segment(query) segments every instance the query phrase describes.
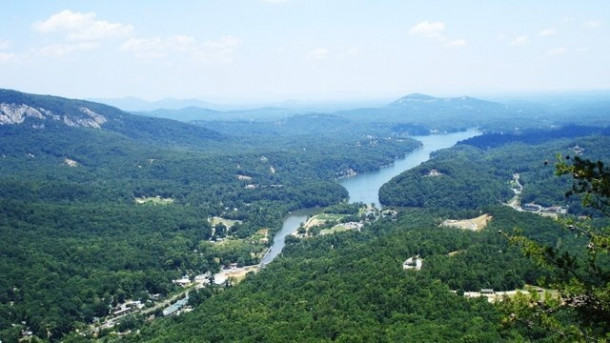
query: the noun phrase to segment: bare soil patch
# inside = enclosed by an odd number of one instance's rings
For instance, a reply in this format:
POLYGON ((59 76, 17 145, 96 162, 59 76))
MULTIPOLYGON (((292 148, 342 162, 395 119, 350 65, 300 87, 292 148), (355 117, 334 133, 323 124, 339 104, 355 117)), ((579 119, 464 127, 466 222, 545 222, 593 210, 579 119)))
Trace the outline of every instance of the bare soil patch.
POLYGON ((475 218, 462 220, 448 219, 444 221, 441 225, 442 226, 450 227, 454 227, 465 230, 479 231, 486 227, 486 226, 493 217, 488 214, 484 214, 475 218))

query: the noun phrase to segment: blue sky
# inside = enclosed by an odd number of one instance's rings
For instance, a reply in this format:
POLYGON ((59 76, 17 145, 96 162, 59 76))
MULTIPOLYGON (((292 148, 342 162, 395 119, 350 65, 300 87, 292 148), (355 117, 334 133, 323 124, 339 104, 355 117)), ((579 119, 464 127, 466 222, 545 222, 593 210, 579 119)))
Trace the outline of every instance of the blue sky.
POLYGON ((393 98, 415 92, 437 95, 471 95, 503 93, 610 89, 610 0, 519 1, 491 0, 486 1, 334 0, 303 0, 99 1, 90 0, 64 1, 0 0, 0 87, 77 98, 114 98, 132 96, 153 100, 169 97, 225 102, 298 100, 313 101, 393 98))

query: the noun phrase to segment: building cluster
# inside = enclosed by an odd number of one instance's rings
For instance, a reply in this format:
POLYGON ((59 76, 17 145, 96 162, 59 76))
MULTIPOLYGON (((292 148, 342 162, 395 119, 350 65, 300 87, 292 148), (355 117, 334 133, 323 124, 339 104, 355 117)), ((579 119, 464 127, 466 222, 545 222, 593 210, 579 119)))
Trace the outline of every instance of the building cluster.
POLYGON ((522 210, 529 212, 543 214, 557 215, 562 214, 566 214, 567 212, 567 208, 560 206, 556 206, 544 207, 540 205, 533 203, 527 203, 522 206, 522 210))
POLYGON ((126 302, 119 304, 112 309, 112 315, 116 317, 124 315, 135 311, 144 308, 145 305, 139 300, 135 301, 131 300, 126 301, 126 302))

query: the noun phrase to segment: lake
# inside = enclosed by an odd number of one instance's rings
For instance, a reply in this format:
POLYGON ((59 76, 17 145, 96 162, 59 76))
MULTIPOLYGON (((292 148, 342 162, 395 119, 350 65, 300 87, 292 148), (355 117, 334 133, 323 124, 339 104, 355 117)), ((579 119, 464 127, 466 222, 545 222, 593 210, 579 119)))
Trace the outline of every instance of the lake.
MULTIPOLYGON (((480 134, 479 130, 473 129, 461 132, 412 137, 417 140, 422 142, 423 146, 406 155, 405 158, 396 160, 394 164, 376 171, 361 174, 348 178, 341 179, 340 184, 348 190, 350 203, 361 202, 368 204, 374 203, 377 208, 381 208, 378 195, 380 187, 394 177, 405 171, 417 166, 422 163, 430 159, 430 153, 434 151, 451 147, 460 141, 480 134)), ((299 225, 307 220, 308 216, 316 212, 311 210, 295 211, 284 219, 283 228, 275 235, 272 247, 265 256, 262 261, 263 265, 267 264, 273 260, 282 250, 284 246, 285 237, 298 229, 299 225)))
POLYGON ((471 129, 466 131, 454 133, 411 137, 423 143, 423 146, 415 150, 402 159, 396 160, 394 164, 376 171, 360 174, 353 177, 342 179, 339 183, 349 191, 349 203, 360 202, 367 204, 374 203, 377 208, 381 208, 378 195, 380 187, 394 177, 405 171, 415 167, 426 161, 430 158, 430 153, 434 151, 451 147, 460 141, 481 134, 477 129, 471 129))

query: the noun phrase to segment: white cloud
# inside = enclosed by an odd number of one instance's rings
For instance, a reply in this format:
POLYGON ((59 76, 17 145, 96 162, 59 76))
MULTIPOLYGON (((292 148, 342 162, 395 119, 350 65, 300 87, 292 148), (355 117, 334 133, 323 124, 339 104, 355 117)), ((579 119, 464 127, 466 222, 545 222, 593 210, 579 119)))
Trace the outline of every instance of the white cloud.
POLYGON ((555 56, 562 55, 568 52, 568 49, 564 47, 557 47, 559 48, 555 48, 548 51, 547 54, 549 56, 555 56))
POLYGON ((598 21, 592 20, 591 21, 587 21, 582 23, 582 26, 586 28, 597 28, 602 26, 603 24, 603 23, 598 21))
POLYGON ((6 52, 1 50, 5 50, 11 47, 11 42, 7 40, 3 40, 5 41, 0 41, 0 63, 8 62, 13 61, 17 59, 17 55, 14 53, 6 52))
POLYGON ((466 46, 467 45, 467 41, 463 39, 451 39, 447 38, 444 34, 445 28, 445 24, 442 22, 430 22, 426 20, 426 21, 421 22, 414 26, 409 30, 409 33, 414 36, 417 36, 435 40, 439 42, 444 42, 445 47, 450 47, 454 48, 466 46))
POLYGON ((329 50, 325 48, 317 48, 308 52, 307 57, 309 59, 318 60, 322 60, 327 58, 329 54, 329 50))
POLYGON ((426 20, 426 21, 421 22, 411 28, 409 32, 411 35, 444 40, 445 39, 442 33, 445 28, 445 24, 442 22, 430 22, 426 20))
POLYGON ((123 50, 133 53, 137 58, 146 59, 153 59, 164 58, 171 54, 178 54, 187 55, 196 60, 203 62, 219 62, 223 63, 232 61, 236 50, 242 41, 232 36, 224 36, 216 40, 210 40, 199 43, 195 37, 183 35, 178 35, 166 38, 157 37, 149 38, 131 38, 122 45, 123 50))
POLYGON ((93 42, 80 42, 82 43, 59 44, 52 44, 44 46, 41 48, 33 50, 36 53, 43 56, 64 56, 70 53, 77 51, 91 50, 95 49, 99 47, 99 43, 93 42))
POLYGON ((467 45, 467 44, 466 40, 462 39, 459 39, 451 41, 446 44, 449 47, 462 47, 467 45))
POLYGON ((132 52, 136 57, 145 59, 152 58, 159 58, 167 56, 168 52, 165 47, 166 44, 162 38, 158 37, 151 38, 132 38, 128 40, 122 45, 122 50, 132 52))
POLYGON ((193 58, 194 57, 201 62, 213 62, 228 63, 233 61, 237 47, 241 44, 241 40, 231 36, 222 36, 220 39, 207 41, 203 42, 194 52, 193 58))
POLYGON ((352 58, 360 56, 362 56, 362 52, 360 48, 358 47, 353 47, 345 49, 334 55, 339 59, 343 59, 352 58))
POLYGON ((345 54, 347 56, 357 56, 361 54, 361 49, 357 47, 351 47, 353 48, 349 48, 345 54))
POLYGON ((515 46, 521 46, 528 45, 530 42, 530 40, 528 36, 522 36, 515 38, 510 44, 510 45, 515 46))
POLYGON ((133 30, 132 26, 119 23, 114 23, 97 19, 97 15, 93 12, 87 13, 73 12, 69 10, 65 10, 53 15, 44 21, 33 24, 33 29, 43 34, 56 33, 62 33, 66 35, 66 38, 72 41, 87 41, 98 40, 115 37, 119 37, 127 35, 133 30))
POLYGON ((16 54, 12 53, 0 52, 0 63, 8 62, 16 60, 16 54))
POLYGON ((167 38, 156 37, 148 38, 132 38, 128 40, 122 45, 122 49, 134 53, 138 58, 149 59, 153 59, 166 57, 169 53, 179 53, 192 52, 197 49, 196 39, 194 37, 182 35, 177 35, 167 38))
POLYGON ((261 0, 262 2, 266 3, 275 4, 279 4, 286 3, 290 0, 261 0))
POLYGON ((556 30, 552 28, 548 28, 550 29, 546 29, 539 32, 538 36, 543 37, 545 37, 553 35, 556 33, 556 30))

